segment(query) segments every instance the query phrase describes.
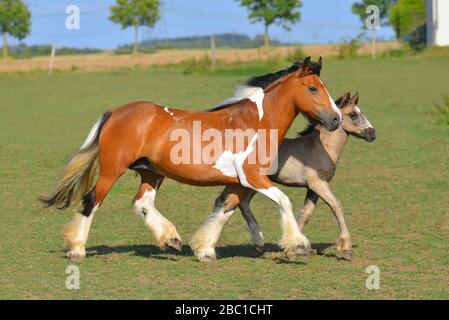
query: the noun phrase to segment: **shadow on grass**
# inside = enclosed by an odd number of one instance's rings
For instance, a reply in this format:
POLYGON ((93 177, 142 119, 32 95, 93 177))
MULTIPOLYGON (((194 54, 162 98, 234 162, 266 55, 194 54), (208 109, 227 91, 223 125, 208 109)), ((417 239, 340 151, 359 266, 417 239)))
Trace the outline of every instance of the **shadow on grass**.
MULTIPOLYGON (((185 257, 194 255, 190 247, 185 244, 182 248, 182 252, 179 252, 169 248, 170 249, 163 250, 154 245, 149 244, 147 245, 122 245, 114 246, 102 245, 88 248, 87 253, 88 256, 102 256, 116 254, 130 254, 141 257, 165 260, 177 261, 176 257, 178 256, 185 257)), ((272 259, 279 263, 289 263, 304 264, 304 262, 292 260, 285 257, 280 257, 268 258, 263 256, 266 254, 281 252, 279 248, 276 244, 268 243, 264 245, 264 252, 257 251, 254 246, 249 244, 245 245, 230 245, 216 248, 218 259, 223 259, 237 257, 242 257, 255 259, 259 258, 266 259, 272 259)), ((311 246, 317 251, 317 255, 332 258, 340 259, 336 254, 328 254, 323 251, 335 245, 333 243, 316 243, 311 246)))

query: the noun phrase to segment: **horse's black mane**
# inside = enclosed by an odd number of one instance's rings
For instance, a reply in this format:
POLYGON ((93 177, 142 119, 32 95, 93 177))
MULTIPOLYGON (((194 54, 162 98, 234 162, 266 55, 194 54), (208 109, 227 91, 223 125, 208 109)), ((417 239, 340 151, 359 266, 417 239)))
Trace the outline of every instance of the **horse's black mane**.
MULTIPOLYGON (((290 67, 279 71, 274 73, 269 73, 264 75, 251 78, 246 83, 247 86, 259 87, 264 89, 276 81, 283 77, 296 71, 302 67, 302 61, 297 61, 290 67)), ((320 75, 320 70, 317 63, 311 61, 310 65, 314 74, 320 75)))
MULTIPOLYGON (((267 88, 271 84, 283 77, 296 71, 302 67, 302 61, 298 61, 288 68, 283 69, 274 73, 270 73, 260 76, 253 77, 248 80, 245 84, 246 86, 255 87, 259 87, 263 89, 267 88)), ((206 110, 206 112, 211 112, 221 110, 229 107, 235 104, 236 102, 231 103, 217 106, 206 110)), ((320 69, 317 63, 313 62, 310 62, 311 67, 314 74, 320 75, 320 69)))

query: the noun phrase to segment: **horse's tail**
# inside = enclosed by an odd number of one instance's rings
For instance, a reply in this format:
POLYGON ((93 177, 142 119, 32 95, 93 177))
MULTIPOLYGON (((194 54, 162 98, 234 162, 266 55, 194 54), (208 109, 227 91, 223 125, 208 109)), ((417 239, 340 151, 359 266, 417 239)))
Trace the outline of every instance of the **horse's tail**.
POLYGON ((98 167, 99 143, 100 134, 104 125, 110 117, 111 112, 106 112, 97 121, 90 131, 85 141, 81 147, 72 157, 65 169, 62 177, 58 183, 56 189, 49 194, 38 198, 46 207, 55 206, 59 209, 66 209, 70 204, 79 202, 87 193, 91 191, 96 171, 98 167))

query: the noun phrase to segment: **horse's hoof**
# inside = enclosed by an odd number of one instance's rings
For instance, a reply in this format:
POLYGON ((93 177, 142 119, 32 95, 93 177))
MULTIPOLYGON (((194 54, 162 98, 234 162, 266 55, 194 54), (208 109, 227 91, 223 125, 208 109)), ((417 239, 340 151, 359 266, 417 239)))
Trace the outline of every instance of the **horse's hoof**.
MULTIPOLYGON (((294 254, 302 256, 307 256, 313 254, 314 250, 309 247, 304 246, 302 245, 298 245, 294 250, 294 254)), ((316 251, 315 252, 316 254, 316 251)))
POLYGON ((167 246, 176 250, 180 252, 182 251, 182 242, 177 238, 171 238, 166 241, 166 246, 167 246))
POLYGON ((216 258, 215 256, 210 256, 208 255, 204 256, 198 259, 202 263, 211 264, 215 264, 216 262, 216 258))
POLYGON ((261 254, 265 252, 264 246, 262 245, 255 245, 256 250, 260 253, 261 253, 261 254))
POLYGON ((67 258, 71 261, 78 262, 83 260, 86 256, 85 254, 73 251, 69 251, 67 254, 67 258))
POLYGON ((341 258, 345 260, 351 261, 353 258, 353 251, 351 250, 342 250, 340 253, 341 258))

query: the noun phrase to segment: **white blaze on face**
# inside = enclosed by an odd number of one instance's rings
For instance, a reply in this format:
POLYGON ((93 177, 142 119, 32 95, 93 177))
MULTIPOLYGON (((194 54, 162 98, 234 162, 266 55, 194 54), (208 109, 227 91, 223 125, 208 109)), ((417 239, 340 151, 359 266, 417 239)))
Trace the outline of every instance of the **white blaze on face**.
POLYGON ((327 90, 327 89, 323 82, 320 79, 321 84, 323 85, 324 89, 326 92, 329 98, 332 108, 339 116, 340 120, 340 125, 343 120, 343 115, 341 111, 337 106, 327 90))
POLYGON ((356 112, 360 113, 359 114, 359 116, 362 120, 363 118, 363 125, 362 123, 363 129, 372 128, 373 128, 372 124, 369 121, 363 114, 360 109, 359 109, 357 105, 355 108, 356 112))

